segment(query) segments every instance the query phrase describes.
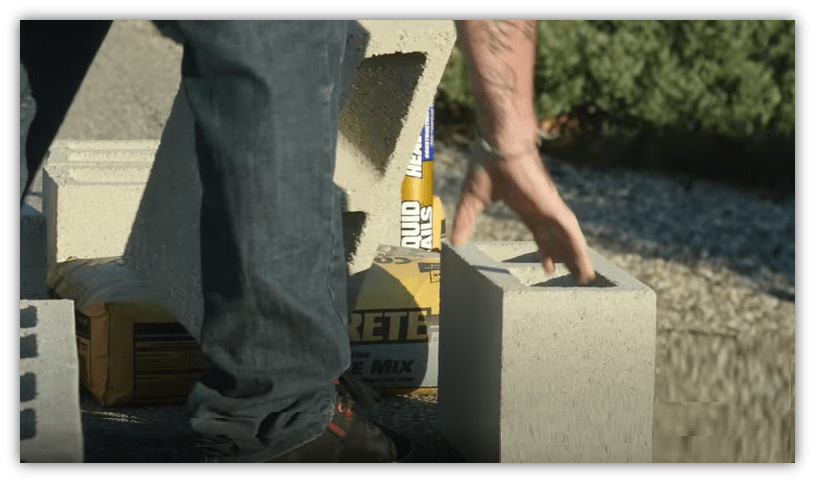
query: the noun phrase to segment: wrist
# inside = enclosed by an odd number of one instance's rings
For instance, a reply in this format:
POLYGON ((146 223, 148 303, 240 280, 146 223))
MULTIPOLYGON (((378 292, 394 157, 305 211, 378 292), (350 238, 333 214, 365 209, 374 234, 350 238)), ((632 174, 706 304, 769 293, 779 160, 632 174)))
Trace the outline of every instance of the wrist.
POLYGON ((509 158, 528 154, 533 151, 537 152, 540 146, 540 140, 537 131, 536 122, 527 124, 515 122, 503 129, 485 129, 482 123, 477 120, 473 128, 477 145, 484 153, 493 158, 509 158))

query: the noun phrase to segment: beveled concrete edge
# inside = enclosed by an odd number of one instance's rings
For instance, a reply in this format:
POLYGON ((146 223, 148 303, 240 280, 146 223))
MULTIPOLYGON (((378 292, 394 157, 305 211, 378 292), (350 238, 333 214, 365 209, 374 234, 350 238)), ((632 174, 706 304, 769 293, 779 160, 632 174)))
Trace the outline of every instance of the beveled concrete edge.
MULTIPOLYGON (((99 140, 58 140, 53 142, 50 147, 50 153, 55 153, 62 154, 72 151, 137 151, 141 150, 148 151, 155 151, 160 143, 159 139, 100 140, 99 140)), ((58 161, 62 159, 57 157, 53 159, 58 161)), ((48 160, 51 161, 51 155, 48 160)))
POLYGON ((151 170, 151 165, 146 163, 122 164, 111 162, 96 161, 84 163, 69 163, 45 166, 43 175, 48 175, 53 182, 58 182, 59 186, 69 185, 126 184, 145 184, 151 170), (77 179, 76 172, 86 173, 90 175, 88 179, 77 179), (109 175, 118 175, 121 179, 112 179, 109 175))

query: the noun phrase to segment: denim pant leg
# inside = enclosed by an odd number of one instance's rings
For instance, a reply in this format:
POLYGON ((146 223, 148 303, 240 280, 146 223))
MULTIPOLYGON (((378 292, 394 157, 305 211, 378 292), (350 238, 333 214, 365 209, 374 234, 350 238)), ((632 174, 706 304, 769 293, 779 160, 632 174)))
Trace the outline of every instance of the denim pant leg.
POLYGON ((21 205, 33 178, 59 129, 70 106, 87 72, 113 21, 72 21, 20 21, 20 28, 20 201, 21 205))
MULTIPOLYGON (((27 73, 25 66, 21 62, 20 67, 20 204, 22 204, 29 185, 29 175, 26 146, 29 130, 36 113, 36 102, 33 96, 27 73)), ((38 166, 33 170, 36 173, 38 166)))
POLYGON ((347 326, 346 277, 339 192, 333 182, 342 67, 346 38, 346 22, 230 21, 156 23, 166 35, 184 43, 182 80, 194 121, 195 142, 203 191, 200 224, 204 313, 200 344, 210 364, 188 398, 192 429, 201 436, 226 436, 232 441, 216 446, 210 461, 252 462, 272 459, 322 435, 333 409, 336 395, 333 383, 351 362, 347 326))

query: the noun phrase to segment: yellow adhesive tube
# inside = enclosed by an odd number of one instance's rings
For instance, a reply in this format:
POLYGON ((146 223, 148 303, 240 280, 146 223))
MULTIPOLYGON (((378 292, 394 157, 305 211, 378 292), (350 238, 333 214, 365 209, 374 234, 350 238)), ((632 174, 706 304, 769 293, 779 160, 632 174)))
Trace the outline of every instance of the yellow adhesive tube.
POLYGON ((428 115, 413 152, 401 187, 400 232, 400 246, 404 247, 431 250, 440 244, 440 238, 434 238, 433 155, 433 106, 428 109, 428 115))

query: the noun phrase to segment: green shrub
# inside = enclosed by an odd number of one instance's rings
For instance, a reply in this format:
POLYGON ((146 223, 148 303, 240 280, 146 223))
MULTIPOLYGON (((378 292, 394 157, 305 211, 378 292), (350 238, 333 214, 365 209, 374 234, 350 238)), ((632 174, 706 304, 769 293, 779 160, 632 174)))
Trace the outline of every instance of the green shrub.
MULTIPOLYGON (((604 134, 642 129, 680 133, 700 133, 737 138, 759 134, 783 136, 794 133, 795 34, 793 21, 539 21, 535 74, 536 108, 539 116, 567 114, 578 117, 588 125, 597 120, 604 134)), ((462 55, 454 54, 441 80, 439 102, 442 108, 472 108, 472 95, 462 55)))

